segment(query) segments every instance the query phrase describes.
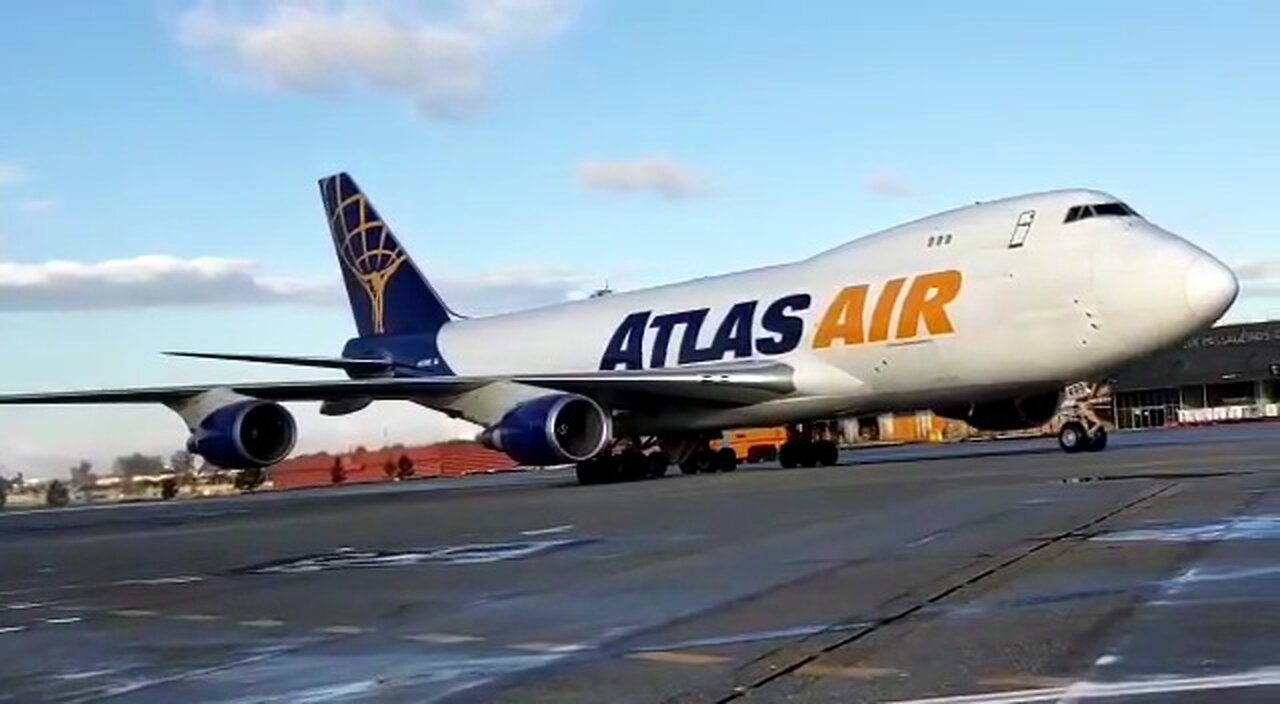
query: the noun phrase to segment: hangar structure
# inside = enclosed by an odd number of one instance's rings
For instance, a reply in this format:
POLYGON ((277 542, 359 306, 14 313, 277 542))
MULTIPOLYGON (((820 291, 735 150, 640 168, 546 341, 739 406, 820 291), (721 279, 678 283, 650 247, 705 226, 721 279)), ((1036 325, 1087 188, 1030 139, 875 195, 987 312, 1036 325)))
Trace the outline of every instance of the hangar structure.
POLYGON ((1177 347, 1131 363, 1113 373, 1110 378, 1115 425, 1119 428, 1140 428, 1179 424, 1213 423, 1279 417, 1280 413, 1280 320, 1265 322, 1228 325, 1215 327, 1177 347))

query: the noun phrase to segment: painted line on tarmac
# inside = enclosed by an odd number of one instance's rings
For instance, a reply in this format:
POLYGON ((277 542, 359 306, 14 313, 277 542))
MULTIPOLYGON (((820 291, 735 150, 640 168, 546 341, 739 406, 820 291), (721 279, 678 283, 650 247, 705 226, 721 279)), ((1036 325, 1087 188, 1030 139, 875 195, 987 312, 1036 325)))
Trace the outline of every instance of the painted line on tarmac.
POLYGON ((238 622, 238 625, 251 628, 275 628, 285 626, 284 622, 276 619, 264 618, 259 619, 243 620, 238 622))
POLYGON ((888 704, 1016 704, 1065 700, 1070 701, 1081 699, 1213 691, 1259 687, 1280 687, 1280 666, 1272 666, 1233 674, 1192 677, 1171 676, 1116 682, 1077 682, 1068 686, 900 700, 896 700, 888 704))
POLYGON ((159 615, 156 611, 145 609, 119 609, 106 612, 110 615, 124 617, 151 617, 159 615))
POLYGON ((28 627, 21 625, 17 626, 8 626, 0 627, 0 635, 5 635, 9 634, 22 632, 28 629, 26 628, 28 627))
POLYGON ((375 629, 358 626, 350 625, 335 625, 317 628, 317 632, 333 635, 359 635, 372 632, 375 629))
POLYGON ((589 649, 589 646, 578 644, 566 644, 547 642, 527 642, 508 645, 508 647, 514 649, 540 653, 563 654, 578 652, 589 649))
POLYGON ((894 668, 866 666, 852 666, 830 665, 815 663, 811 663, 798 669, 795 673, 802 675, 820 677, 831 677, 862 680, 867 680, 903 674, 901 670, 894 668))
POLYGON ((465 643, 477 642, 485 640, 483 637, 463 634, 445 633, 425 633, 419 634, 403 636, 404 639, 419 642, 443 645, 449 645, 465 643))
POLYGON ((696 665, 710 665, 719 664, 731 661, 730 657, 701 653, 674 651, 647 651, 628 654, 627 659, 639 660, 669 664, 696 665))
POLYGON ((186 614, 177 614, 172 616, 173 619, 182 621, 193 622, 213 622, 223 620, 222 616, 213 614, 197 613, 188 613, 186 614))
POLYGON ((977 681, 978 685, 997 687, 1044 688, 1063 688, 1072 684, 1073 680, 1068 678, 1039 675, 1027 673, 983 677, 977 681))

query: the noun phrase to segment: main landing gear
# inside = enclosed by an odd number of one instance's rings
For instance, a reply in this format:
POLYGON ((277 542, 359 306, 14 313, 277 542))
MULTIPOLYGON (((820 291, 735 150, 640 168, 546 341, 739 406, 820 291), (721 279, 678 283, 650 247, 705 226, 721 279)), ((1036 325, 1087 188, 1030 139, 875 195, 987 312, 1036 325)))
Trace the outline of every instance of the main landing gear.
POLYGON ((575 465, 579 483, 586 485, 659 478, 665 476, 672 464, 676 464, 684 474, 731 472, 737 469, 738 459, 734 450, 728 446, 713 450, 708 439, 696 437, 683 436, 670 438, 630 439, 620 441, 611 448, 590 459, 575 465))
POLYGON ((830 437, 830 429, 821 424, 805 424, 788 425, 787 430, 788 439, 780 446, 778 453, 779 464, 784 468, 823 466, 837 465, 839 452, 836 441, 830 437))
POLYGON ((576 473, 580 484, 586 485, 659 478, 666 475, 670 464, 666 454, 659 450, 647 452, 633 446, 616 453, 607 450, 590 459, 576 464, 576 473))

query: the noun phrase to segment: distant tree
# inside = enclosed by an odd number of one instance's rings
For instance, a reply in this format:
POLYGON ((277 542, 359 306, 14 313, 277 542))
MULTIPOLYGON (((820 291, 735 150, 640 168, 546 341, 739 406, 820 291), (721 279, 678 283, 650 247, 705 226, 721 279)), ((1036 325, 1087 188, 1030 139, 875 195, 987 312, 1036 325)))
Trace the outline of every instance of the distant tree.
POLYGON ((70 484, 73 489, 80 490, 93 485, 97 478, 92 469, 92 464, 87 460, 82 460, 78 463, 70 468, 70 484))
POLYGON ((398 479, 408 479, 414 476, 415 472, 415 466, 413 460, 406 454, 401 454, 397 462, 397 473, 396 475, 398 479))
POLYGON ((177 475, 181 477, 194 473, 196 469, 195 456, 189 450, 181 449, 172 453, 169 458, 169 464, 172 471, 177 475))
POLYGON ((122 477, 131 477, 160 474, 165 470, 165 462, 160 456, 146 455, 136 452, 131 454, 118 457, 114 460, 113 467, 114 473, 122 477))
POLYGON ((368 452, 367 448, 363 445, 357 445, 352 454, 360 455, 367 454, 368 452))
POLYGON ((45 498, 45 502, 48 507, 55 508, 66 506, 69 502, 69 492, 65 484, 58 480, 53 480, 47 487, 45 498))
POLYGON ((160 488, 160 495, 163 500, 169 500, 175 498, 178 494, 179 487, 178 482, 174 477, 167 477, 161 481, 160 488))
POLYGON ((0 509, 4 508, 7 502, 7 497, 9 490, 9 481, 2 476, 0 476, 0 509))
POLYGON ((391 480, 398 478, 398 466, 392 459, 388 458, 383 465, 383 469, 386 479, 391 480))
POLYGON ((341 456, 335 456, 330 471, 331 483, 338 484, 344 483, 348 475, 341 456))

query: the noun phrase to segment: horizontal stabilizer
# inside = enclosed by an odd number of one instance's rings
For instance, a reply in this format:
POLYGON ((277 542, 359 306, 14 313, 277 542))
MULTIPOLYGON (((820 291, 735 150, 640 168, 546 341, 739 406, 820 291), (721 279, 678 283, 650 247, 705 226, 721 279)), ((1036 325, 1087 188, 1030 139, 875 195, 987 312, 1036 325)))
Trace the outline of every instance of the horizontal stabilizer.
POLYGON ((393 361, 380 359, 363 359, 340 357, 324 357, 248 354, 169 351, 162 354, 174 357, 221 360, 304 367, 336 369, 362 374, 390 371, 394 366, 393 361))

